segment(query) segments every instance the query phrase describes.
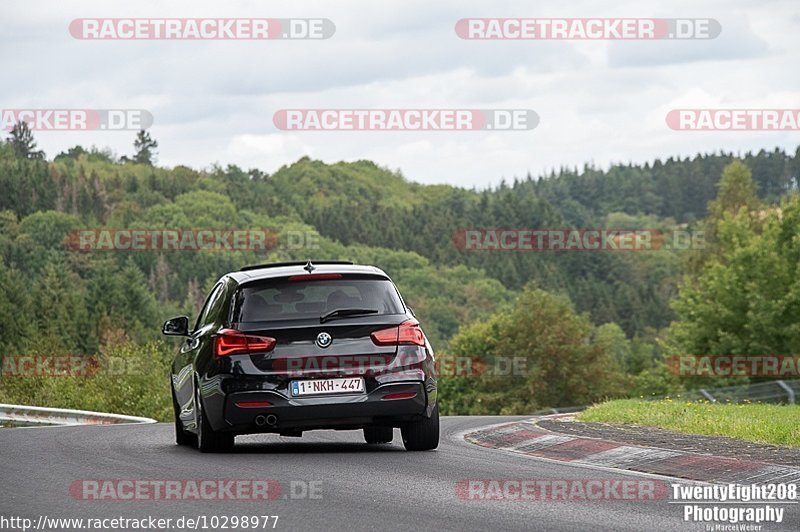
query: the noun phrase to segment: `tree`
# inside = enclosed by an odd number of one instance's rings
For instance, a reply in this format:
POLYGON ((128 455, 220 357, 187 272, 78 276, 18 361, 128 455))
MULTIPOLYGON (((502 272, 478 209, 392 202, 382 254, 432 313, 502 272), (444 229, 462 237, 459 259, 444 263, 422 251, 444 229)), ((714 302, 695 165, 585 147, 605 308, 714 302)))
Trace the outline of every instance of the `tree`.
POLYGON ((523 414, 544 407, 582 405, 608 397, 624 395, 626 379, 617 361, 630 349, 619 327, 596 329, 586 316, 577 314, 568 301, 537 288, 532 284, 526 286, 512 307, 495 313, 487 320, 474 322, 460 330, 451 342, 452 354, 470 358, 478 365, 493 368, 508 366, 509 357, 521 358, 525 363, 516 365, 520 370, 509 375, 499 372, 484 375, 479 378, 458 376, 441 379, 441 388, 447 413, 472 414, 500 413, 505 414, 523 414), (623 342, 619 347, 613 342, 623 342))
MULTIPOLYGON (((0 268, 0 313, 4 318, 0 322, 0 357, 7 355, 11 356, 23 353, 24 349, 35 343, 38 337, 38 331, 30 318, 34 306, 29 291, 18 289, 26 284, 26 276, 14 268, 0 268)), ((3 212, 5 219, 7 212, 3 212)))
POLYGON ((96 344, 96 337, 91 332, 87 304, 85 284, 78 274, 69 270, 63 261, 48 263, 38 280, 31 287, 31 299, 33 306, 31 317, 36 330, 37 340, 36 345, 30 349, 46 355, 63 354, 92 353, 96 344))
POLYGON ((140 130, 137 135, 134 145, 136 152, 132 160, 137 163, 152 166, 155 160, 156 153, 154 149, 158 147, 158 142, 151 138, 150 134, 145 130, 140 130))
POLYGON ((736 160, 727 165, 723 170, 718 186, 717 197, 708 204, 710 222, 719 221, 725 214, 736 215, 741 208, 745 208, 749 211, 753 211, 759 208, 761 204, 758 198, 751 171, 743 162, 736 160))
MULTIPOLYGON (((777 355, 797 353, 800 348, 800 328, 797 323, 797 316, 800 311, 800 243, 797 238, 800 227, 800 196, 792 195, 785 199, 778 208, 766 209, 759 213, 758 224, 754 223, 751 215, 743 208, 735 215, 726 214, 717 226, 717 252, 705 263, 697 279, 686 281, 673 305, 679 317, 667 330, 665 347, 670 355, 777 355)), ((703 381, 693 378, 692 385, 704 385, 703 381)))
POLYGON ((44 159, 44 152, 40 150, 36 150, 36 144, 32 132, 27 123, 23 121, 19 121, 13 127, 8 138, 8 142, 12 147, 16 155, 21 158, 28 159, 44 159))
POLYGON ((708 217, 699 224, 703 231, 706 246, 702 253, 693 253, 687 256, 686 271, 691 275, 696 278, 711 261, 723 259, 726 253, 725 246, 720 240, 721 226, 735 218, 749 230, 757 230, 761 220, 766 212, 764 205, 757 195, 757 187, 749 167, 741 161, 734 160, 722 169, 721 177, 717 185, 717 196, 707 203, 708 217))

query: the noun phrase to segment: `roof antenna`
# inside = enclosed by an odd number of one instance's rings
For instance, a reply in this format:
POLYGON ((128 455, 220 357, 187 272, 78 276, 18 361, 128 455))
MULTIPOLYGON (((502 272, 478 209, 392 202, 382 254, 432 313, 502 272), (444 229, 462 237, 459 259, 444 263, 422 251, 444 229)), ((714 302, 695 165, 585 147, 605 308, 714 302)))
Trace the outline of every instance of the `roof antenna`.
POLYGON ((315 268, 311 262, 311 260, 308 260, 307 264, 305 265, 303 269, 307 271, 308 273, 312 273, 315 268))

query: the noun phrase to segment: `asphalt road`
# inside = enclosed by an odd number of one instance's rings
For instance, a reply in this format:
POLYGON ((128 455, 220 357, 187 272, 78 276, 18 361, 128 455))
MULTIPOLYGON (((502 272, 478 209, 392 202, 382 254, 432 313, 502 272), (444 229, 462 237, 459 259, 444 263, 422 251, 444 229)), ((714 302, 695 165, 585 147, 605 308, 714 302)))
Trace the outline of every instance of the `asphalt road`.
MULTIPOLYGON (((618 530, 707 530, 703 524, 683 522, 682 506, 665 501, 530 501, 463 500, 456 495, 456 483, 463 479, 644 479, 653 478, 549 462, 479 447, 464 441, 460 434, 469 429, 520 418, 480 417, 442 418, 442 440, 437 452, 405 453, 397 430, 394 444, 367 447, 359 432, 320 431, 308 433, 301 439, 265 435, 240 437, 233 453, 209 456, 173 444, 173 430, 170 424, 85 427, 20 428, 0 430, 0 481, 0 517, 27 517, 37 522, 40 516, 64 518, 160 518, 279 515, 275 530, 618 530), (81 500, 70 494, 70 483, 86 479, 275 479, 283 488, 281 497, 268 501, 81 500), (306 489, 312 490, 316 498, 302 497, 306 489)), ((767 525, 763 530, 800 530, 797 508, 790 508, 781 526, 767 525)))

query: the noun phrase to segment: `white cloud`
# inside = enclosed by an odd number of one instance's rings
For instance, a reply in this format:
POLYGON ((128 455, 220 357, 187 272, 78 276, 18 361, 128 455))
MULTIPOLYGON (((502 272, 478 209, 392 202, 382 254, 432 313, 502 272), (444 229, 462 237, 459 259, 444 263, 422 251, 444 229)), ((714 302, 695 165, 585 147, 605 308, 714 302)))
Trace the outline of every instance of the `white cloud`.
MULTIPOLYGON (((152 133, 159 142, 159 161, 165 165, 187 164, 201 168, 216 163, 273 170, 306 154, 328 161, 368 159, 401 171, 413 180, 483 186, 530 172, 536 174, 562 166, 581 166, 586 162, 638 161, 708 151, 785 147, 795 151, 797 132, 698 133, 669 131, 663 120, 673 106, 797 107, 800 96, 800 34, 796 30, 800 6, 791 0, 680 0, 669 3, 629 0, 535 4, 525 0, 370 1, 366 0, 234 1, 115 2, 79 0, 57 3, 45 0, 5 0, 0 6, 3 21, 0 102, 3 108, 147 108, 156 117, 152 133), (74 17, 324 17, 335 21, 337 33, 326 41, 212 42, 97 42, 72 40, 66 28, 74 17), (465 41, 455 36, 454 25, 459 18, 478 16, 515 17, 707 17, 719 20, 724 29, 716 41, 608 42, 531 41, 509 42, 465 41), (536 130, 523 132, 401 132, 282 132, 272 125, 275 110, 294 107, 334 108, 403 107, 532 108, 542 119, 536 130)), ((132 152, 133 132, 41 133, 36 134, 40 146, 51 156, 75 144, 107 146, 121 154, 132 152)))
POLYGON ((312 148, 302 143, 300 139, 293 135, 274 134, 256 135, 247 134, 234 136, 229 145, 227 151, 232 161, 238 161, 238 165, 245 168, 257 166, 271 172, 276 170, 288 161, 292 161, 306 155, 313 156, 312 148))

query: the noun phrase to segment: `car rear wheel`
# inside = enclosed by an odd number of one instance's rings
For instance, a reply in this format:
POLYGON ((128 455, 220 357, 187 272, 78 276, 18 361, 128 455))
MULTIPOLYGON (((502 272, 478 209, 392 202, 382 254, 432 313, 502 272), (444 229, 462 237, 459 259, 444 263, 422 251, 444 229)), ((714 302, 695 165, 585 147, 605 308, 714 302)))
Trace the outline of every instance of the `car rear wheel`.
POLYGON ((390 443, 393 439, 393 427, 377 426, 370 426, 363 429, 365 442, 369 444, 379 444, 390 443))
POLYGON ((422 451, 434 449, 438 447, 439 439, 439 421, 438 402, 433 411, 431 417, 405 424, 401 429, 403 443, 407 451, 422 451))
POLYGON ((203 408, 198 385, 195 385, 195 408, 197 423, 197 447, 201 452, 208 453, 224 452, 231 450, 234 444, 234 435, 230 433, 223 433, 214 431, 210 424, 203 408))
POLYGON ((196 446, 196 436, 184 429, 183 424, 180 418, 180 406, 179 406, 173 389, 172 394, 172 399, 174 412, 175 428, 175 436, 176 444, 180 446, 196 446))

